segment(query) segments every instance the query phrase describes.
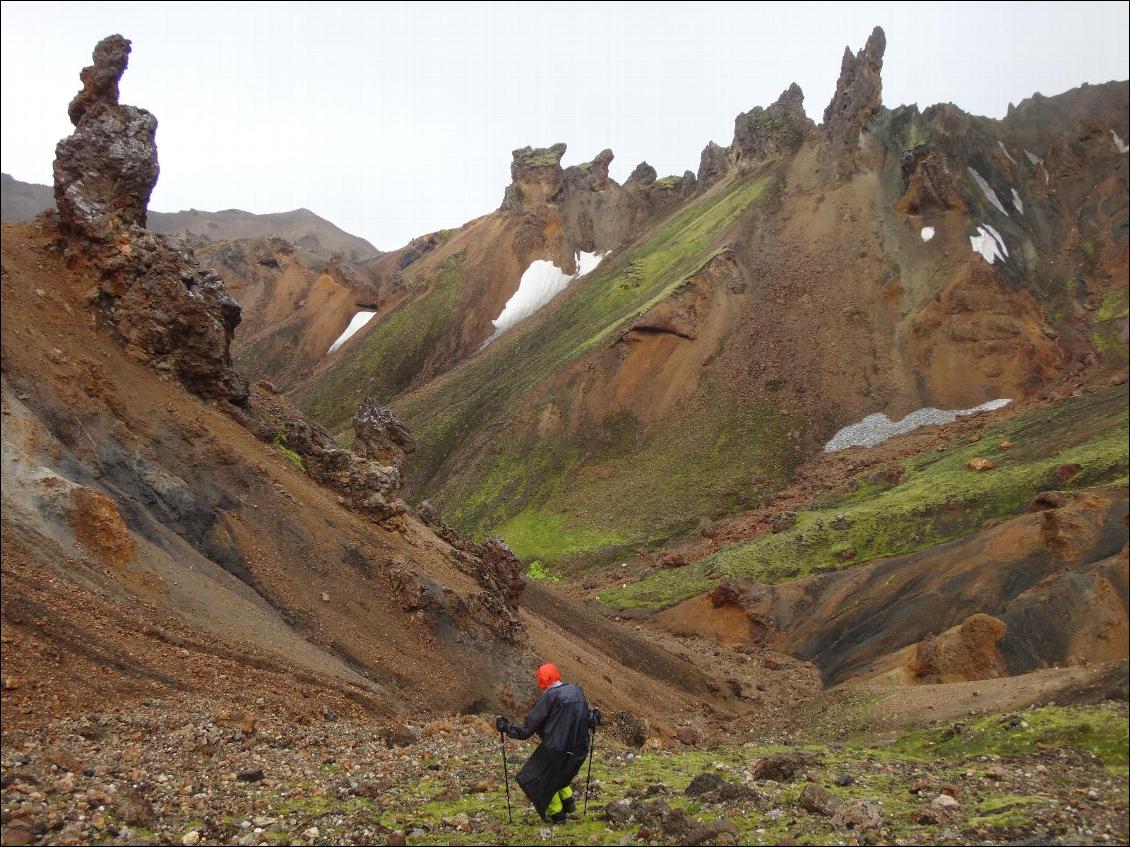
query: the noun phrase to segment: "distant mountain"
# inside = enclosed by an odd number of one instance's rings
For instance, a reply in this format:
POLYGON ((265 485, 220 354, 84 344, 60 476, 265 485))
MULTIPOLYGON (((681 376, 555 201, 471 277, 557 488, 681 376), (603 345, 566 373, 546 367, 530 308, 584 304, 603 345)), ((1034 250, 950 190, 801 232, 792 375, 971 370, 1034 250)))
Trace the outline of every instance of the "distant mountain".
POLYGON ((191 240, 209 242, 237 239, 263 238, 273 235, 283 238, 310 252, 323 255, 337 255, 349 262, 361 261, 380 255, 380 251, 366 240, 348 233, 306 208, 291 211, 259 215, 235 209, 213 212, 190 210, 173 213, 150 212, 148 216, 148 228, 157 233, 169 235, 187 234, 191 240))
MULTIPOLYGON (((209 212, 192 209, 173 213, 148 212, 148 229, 166 235, 185 235, 193 245, 233 239, 253 239, 274 236, 282 237, 307 251, 326 257, 337 256, 346 261, 354 262, 377 257, 382 253, 366 240, 346 232, 327 220, 304 208, 286 212, 259 215, 236 209, 209 212)), ((2 174, 2 223, 29 221, 41 212, 54 206, 53 190, 48 186, 22 182, 7 174, 2 174)))
POLYGON ((0 174, 0 197, 2 201, 0 205, 0 223, 12 223, 30 221, 40 213, 54 206, 54 197, 52 188, 44 185, 25 183, 15 179, 10 174, 0 174))

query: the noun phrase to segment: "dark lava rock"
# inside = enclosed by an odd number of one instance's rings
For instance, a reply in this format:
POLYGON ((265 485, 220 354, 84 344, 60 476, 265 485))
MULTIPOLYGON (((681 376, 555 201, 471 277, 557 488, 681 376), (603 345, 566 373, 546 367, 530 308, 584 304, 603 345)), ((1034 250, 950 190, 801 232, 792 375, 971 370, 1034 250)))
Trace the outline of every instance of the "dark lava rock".
POLYGON ((767 108, 755 107, 748 112, 739 114, 735 119, 734 141, 731 150, 731 156, 739 168, 751 166, 771 158, 796 151, 800 147, 808 133, 815 129, 815 125, 805 114, 803 106, 804 95, 800 87, 794 82, 780 96, 777 101, 767 108))
POLYGON ((818 758, 812 754, 800 751, 787 751, 782 753, 774 754, 756 761, 751 771, 754 779, 763 780, 772 780, 784 783, 795 781, 798 776, 802 774, 810 767, 819 763, 818 758))
POLYGON ((882 102, 882 86, 881 73, 886 43, 882 27, 875 27, 864 48, 853 55, 850 48, 845 48, 835 94, 824 112, 823 121, 824 143, 821 156, 832 163, 834 174, 842 180, 855 172, 855 154, 858 148, 860 135, 874 114, 880 109, 882 102))
POLYGON ((127 66, 132 43, 120 35, 111 35, 98 43, 93 52, 94 64, 83 69, 80 75, 83 87, 69 105, 68 114, 76 131, 57 145, 54 172, 56 205, 65 224, 82 232, 93 231, 100 233, 123 224, 145 227, 148 202, 159 173, 155 136, 157 120, 149 111, 118 103, 119 81, 127 66))
POLYGON ((717 791, 725 784, 725 780, 713 773, 705 772, 694 777, 688 785, 684 793, 689 796, 700 796, 712 793, 717 791))

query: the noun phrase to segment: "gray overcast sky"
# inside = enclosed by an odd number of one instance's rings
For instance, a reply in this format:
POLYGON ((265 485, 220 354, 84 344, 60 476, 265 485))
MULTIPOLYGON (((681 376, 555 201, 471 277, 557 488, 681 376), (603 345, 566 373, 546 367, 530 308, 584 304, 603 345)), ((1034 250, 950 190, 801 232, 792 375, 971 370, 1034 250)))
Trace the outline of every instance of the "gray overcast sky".
POLYGON ((1056 94, 1083 83, 1128 78, 1128 3, 623 3, 348 4, 298 3, 2 3, 2 169, 21 180, 50 184, 54 144, 71 130, 65 110, 97 40, 116 31, 133 40, 133 54, 122 87, 122 101, 147 108, 157 116, 161 177, 150 205, 157 210, 240 208, 259 213, 307 207, 387 250, 419 234, 457 225, 497 207, 508 179, 511 149, 567 141, 566 165, 587 160, 607 146, 616 153, 611 174, 620 181, 644 158, 663 175, 697 169, 700 150, 711 139, 728 145, 736 113, 772 102, 792 80, 804 89, 808 114, 818 121, 834 89, 844 45, 859 49, 876 23, 887 31, 884 104, 953 102, 970 112, 998 117, 1030 93, 1056 94))

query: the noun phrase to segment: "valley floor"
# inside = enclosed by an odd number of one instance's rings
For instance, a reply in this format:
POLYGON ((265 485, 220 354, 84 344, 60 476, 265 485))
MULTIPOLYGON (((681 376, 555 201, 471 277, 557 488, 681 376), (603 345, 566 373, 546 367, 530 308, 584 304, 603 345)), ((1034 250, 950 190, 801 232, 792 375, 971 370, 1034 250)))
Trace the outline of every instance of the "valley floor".
MULTIPOLYGON (((370 726, 339 719, 330 710, 312 725, 298 725, 267 710, 258 718, 207 701, 148 701, 137 707, 3 733, 2 843, 375 844, 892 843, 1127 843, 1127 704, 1121 701, 1081 707, 1045 707, 938 723, 885 741, 799 737, 789 745, 750 741, 711 748, 633 749, 600 734, 592 772, 592 799, 583 818, 583 774, 577 781, 578 819, 553 828, 539 821, 512 782, 514 821, 508 824, 498 738, 484 717, 465 716, 406 726, 400 736, 378 736, 370 726)), ((529 743, 509 742, 510 779, 533 749, 529 743)))

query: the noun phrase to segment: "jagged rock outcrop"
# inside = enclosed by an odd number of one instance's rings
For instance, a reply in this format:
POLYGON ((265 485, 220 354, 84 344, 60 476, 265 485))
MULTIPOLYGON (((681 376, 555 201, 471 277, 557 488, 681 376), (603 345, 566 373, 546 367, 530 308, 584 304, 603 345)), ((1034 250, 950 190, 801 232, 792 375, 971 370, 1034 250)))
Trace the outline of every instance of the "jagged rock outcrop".
POLYGON ((705 190, 720 180, 727 173, 730 164, 729 151, 711 140, 703 150, 700 159, 700 164, 697 176, 699 190, 705 190))
POLYGON ((363 458, 399 466, 403 461, 415 448, 415 442, 405 426, 389 409, 376 403, 372 398, 368 398, 359 407, 353 417, 353 425, 355 436, 353 443, 354 452, 363 458))
POLYGON ((832 164, 833 174, 840 179, 848 178, 856 170, 856 156, 861 134, 874 114, 882 107, 882 86, 881 73, 886 43, 884 32, 881 27, 875 27, 863 49, 853 55, 849 47, 845 49, 835 94, 824 112, 822 157, 832 164))
POLYGON ((533 148, 529 146, 513 151, 511 169, 512 182, 506 189, 500 210, 504 212, 521 213, 536 211, 556 198, 562 188, 563 174, 560 162, 567 149, 566 143, 557 143, 548 148, 533 148))
POLYGON ((655 183, 657 178, 657 172, 648 162, 644 161, 639 163, 629 176, 624 184, 625 188, 632 186, 645 188, 655 183))
POLYGON ((118 103, 118 82, 128 63, 131 42, 116 34, 101 41, 94 50, 94 64, 82 70, 83 88, 71 103, 68 111, 76 131, 57 145, 54 171, 61 240, 70 265, 90 268, 100 280, 91 296, 132 352, 149 360, 157 370, 173 374, 191 390, 205 398, 245 403, 246 383, 231 369, 230 346, 241 310, 228 293, 221 278, 144 229, 148 199, 157 180, 156 119, 146 110, 118 103))
POLYGON ((766 108, 756 107, 745 113, 739 114, 735 119, 735 133, 730 153, 731 159, 738 168, 746 168, 780 155, 795 152, 815 126, 805 113, 803 106, 804 95, 802 89, 794 82, 780 96, 777 101, 766 108))
POLYGON ((398 495, 402 485, 401 461, 415 447, 408 432, 389 410, 368 399, 364 402, 353 418, 355 451, 341 448, 328 431, 319 424, 307 421, 295 407, 263 383, 256 383, 250 391, 250 408, 254 417, 244 421, 262 440, 270 442, 285 453, 312 478, 337 492, 341 503, 373 519, 395 526, 408 509, 398 495))
POLYGON ((602 151, 590 162, 571 166, 564 170, 563 182, 567 190, 603 191, 609 187, 609 166, 614 158, 613 150, 607 148, 602 151))

